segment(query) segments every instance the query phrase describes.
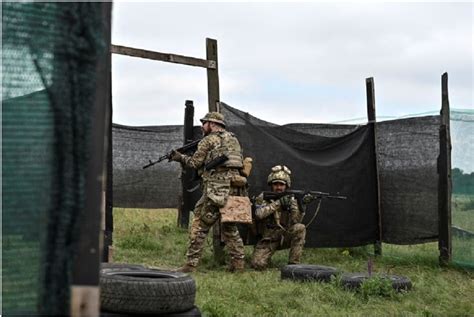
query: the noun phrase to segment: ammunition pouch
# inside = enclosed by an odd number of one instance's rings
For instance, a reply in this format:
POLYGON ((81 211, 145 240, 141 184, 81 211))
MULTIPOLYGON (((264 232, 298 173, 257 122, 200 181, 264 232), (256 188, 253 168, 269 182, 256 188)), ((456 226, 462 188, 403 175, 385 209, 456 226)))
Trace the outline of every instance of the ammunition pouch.
POLYGON ((246 157, 243 161, 243 166, 240 170, 240 173, 242 176, 249 177, 251 172, 252 167, 252 163, 253 161, 251 157, 246 157))
POLYGON ((207 182, 205 188, 205 192, 207 196, 215 205, 219 207, 223 207, 226 203, 227 198, 229 194, 230 188, 230 184, 229 180, 214 180, 207 182))
POLYGON ((237 196, 229 196, 225 205, 219 209, 221 217, 221 223, 236 223, 251 224, 252 220, 251 203, 249 197, 237 196))
POLYGON ((247 183, 247 178, 243 176, 239 175, 233 175, 231 179, 231 186, 236 187, 244 187, 247 183))

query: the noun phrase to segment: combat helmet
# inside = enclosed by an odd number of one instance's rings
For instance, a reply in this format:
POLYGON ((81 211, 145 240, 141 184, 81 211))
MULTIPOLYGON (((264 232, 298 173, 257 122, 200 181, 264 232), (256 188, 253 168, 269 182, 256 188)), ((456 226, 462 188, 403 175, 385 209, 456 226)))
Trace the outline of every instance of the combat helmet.
POLYGON ((217 112, 209 112, 201 119, 200 120, 202 123, 207 122, 214 122, 220 124, 225 127, 224 117, 221 113, 217 112))
POLYGON ((267 181, 268 185, 271 185, 272 183, 279 182, 285 183, 287 187, 291 187, 291 179, 290 174, 291 176, 291 170, 287 167, 284 165, 277 165, 273 167, 272 166, 271 172, 268 176, 267 181))

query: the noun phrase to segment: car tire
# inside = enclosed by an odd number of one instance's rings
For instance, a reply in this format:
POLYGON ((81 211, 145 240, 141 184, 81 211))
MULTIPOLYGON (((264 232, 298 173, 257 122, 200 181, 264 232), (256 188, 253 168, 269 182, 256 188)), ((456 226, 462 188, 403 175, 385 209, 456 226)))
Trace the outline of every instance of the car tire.
MULTIPOLYGON (((352 289, 358 289, 364 281, 372 277, 367 273, 344 273, 341 278, 341 285, 347 288, 352 289)), ((403 291, 401 290, 407 291, 411 289, 412 285, 411 281, 408 277, 396 275, 381 274, 376 276, 386 279, 390 279, 393 289, 397 291, 403 291)))
POLYGON ((121 313, 148 314, 164 314, 189 311, 194 307, 196 288, 195 281, 188 275, 184 273, 157 269, 103 268, 100 273, 100 284, 101 292, 100 296, 101 304, 101 309, 105 311, 121 313))
POLYGON ((337 275, 340 272, 336 269, 337 268, 319 265, 295 264, 287 265, 281 268, 281 278, 284 279, 303 281, 310 281, 329 282, 333 276, 337 275))
POLYGON ((127 269, 133 270, 137 270, 144 269, 146 268, 142 265, 136 264, 118 263, 102 262, 100 266, 100 269, 101 271, 105 269, 120 269, 129 270, 127 269))
POLYGON ((117 313, 105 311, 101 311, 100 313, 100 317, 151 317, 149 316, 158 317, 201 317, 202 315, 198 307, 194 306, 193 308, 187 311, 181 312, 162 314, 144 314, 122 313, 117 313))

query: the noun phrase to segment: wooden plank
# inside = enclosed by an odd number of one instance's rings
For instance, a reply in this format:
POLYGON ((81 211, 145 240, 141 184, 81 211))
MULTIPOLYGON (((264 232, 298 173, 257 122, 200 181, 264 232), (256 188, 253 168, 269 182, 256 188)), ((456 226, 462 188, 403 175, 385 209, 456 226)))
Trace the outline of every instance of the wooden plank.
MULTIPOLYGON (((178 222, 180 227, 184 228, 188 228, 189 224, 190 212, 193 208, 192 201, 192 194, 186 190, 190 187, 194 173, 193 168, 183 167, 181 176, 182 186, 182 199, 181 204, 179 209, 178 222)), ((185 105, 184 131, 183 140, 184 145, 188 142, 193 139, 194 115, 194 110, 193 101, 189 100, 186 100, 185 105)))
POLYGON ((104 216, 105 227, 103 233, 103 241, 102 262, 108 262, 111 257, 110 254, 113 242, 113 169, 112 124, 112 113, 113 109, 112 100, 112 82, 111 69, 109 75, 109 80, 111 84, 109 86, 108 120, 109 123, 107 131, 108 135, 107 160, 107 169, 105 206, 105 218, 104 216))
POLYGON ((92 317, 99 316, 100 306, 100 288, 97 286, 72 286, 71 289, 71 317, 92 317))
POLYGON ((377 256, 382 254, 382 211, 380 197, 380 181, 378 165, 377 150, 377 141, 376 120, 375 97, 375 92, 374 81, 373 77, 371 77, 366 79, 367 110, 369 125, 371 126, 373 133, 373 142, 374 146, 373 150, 375 157, 374 156, 375 165, 374 167, 376 175, 376 193, 377 215, 378 226, 376 236, 377 234, 377 238, 374 244, 374 252, 377 256))
MULTIPOLYGON (((206 48, 207 60, 215 60, 215 69, 207 69, 208 93, 208 109, 211 113, 211 111, 218 111, 218 105, 220 101, 219 90, 218 65, 217 45, 217 41, 213 39, 206 38, 206 48)), ((213 227, 213 241, 214 259, 217 263, 221 264, 225 264, 224 253, 224 249, 223 244, 221 240, 221 224, 219 219, 213 227)))
POLYGON ((448 93, 448 74, 444 73, 442 76, 442 101, 441 114, 440 137, 440 152, 438 160, 438 172, 439 176, 438 195, 439 235, 438 246, 440 254, 439 259, 440 265, 448 265, 452 258, 451 222, 451 196, 452 190, 451 167, 451 149, 450 126, 450 113, 448 93))
POLYGON ((206 45, 207 59, 210 60, 215 61, 215 68, 212 69, 208 68, 207 71, 208 93, 208 106, 209 111, 217 111, 217 106, 220 101, 219 88, 218 63, 217 44, 217 40, 206 38, 206 45))
POLYGON ((192 57, 174 54, 158 52, 135 48, 117 45, 111 45, 111 53, 136 57, 154 60, 167 62, 187 65, 192 66, 201 67, 209 69, 217 69, 217 63, 213 60, 208 60, 192 57))

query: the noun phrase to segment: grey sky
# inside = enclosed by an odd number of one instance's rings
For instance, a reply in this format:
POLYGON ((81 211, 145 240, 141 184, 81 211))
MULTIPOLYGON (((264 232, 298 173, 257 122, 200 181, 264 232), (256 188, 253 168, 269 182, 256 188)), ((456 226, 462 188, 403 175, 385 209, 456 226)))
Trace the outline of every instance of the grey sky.
MULTIPOLYGON (((373 76, 375 80, 377 117, 398 116, 440 109, 441 73, 449 72, 450 104, 452 108, 473 108, 473 3, 456 3, 312 3, 133 3, 115 2, 113 13, 113 44, 205 58, 205 37, 213 38, 218 41, 220 89, 221 100, 233 106, 275 123, 308 122, 318 123, 339 121, 366 116, 365 78, 373 76)), ((207 111, 207 90, 206 71, 199 68, 113 55, 113 84, 114 122, 130 125, 182 124, 185 99, 194 100, 198 118, 207 111)))

